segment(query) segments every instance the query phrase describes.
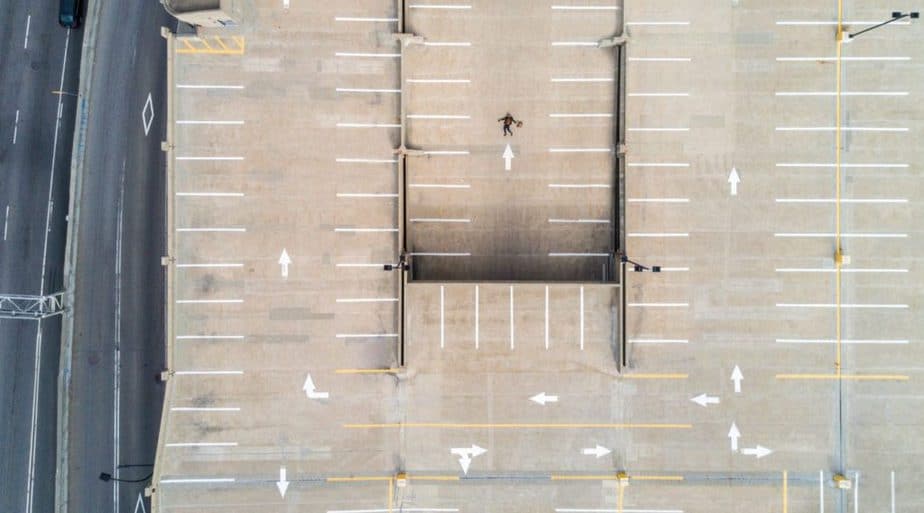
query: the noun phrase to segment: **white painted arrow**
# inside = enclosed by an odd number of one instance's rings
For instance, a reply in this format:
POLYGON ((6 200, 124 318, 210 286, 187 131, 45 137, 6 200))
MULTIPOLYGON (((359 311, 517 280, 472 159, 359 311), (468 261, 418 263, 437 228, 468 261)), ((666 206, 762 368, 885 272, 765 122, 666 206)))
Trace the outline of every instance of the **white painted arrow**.
POLYGON ((459 456, 459 462, 464 474, 467 474, 473 459, 474 458, 484 454, 488 451, 487 450, 473 443, 470 448, 451 448, 449 453, 459 456))
POLYGON ((727 436, 731 439, 731 450, 737 453, 738 449, 738 442, 741 434, 735 423, 733 422, 727 436))
POLYGON ((515 156, 509 143, 506 146, 506 147, 502 157, 505 161, 505 170, 510 172, 512 164, 512 160, 515 156))
POLYGON ((558 402, 558 395, 546 395, 545 391, 531 397, 530 396, 530 400, 536 403, 544 406, 545 404, 550 403, 558 402))
POLYGON ((720 404, 720 397, 710 396, 704 393, 690 399, 694 402, 704 407, 710 404, 720 404))
POLYGON ((303 390, 305 391, 306 395, 309 399, 329 399, 329 392, 318 392, 309 372, 303 386, 303 390))
POLYGON ((289 9, 290 4, 290 0, 283 0, 283 5, 285 9, 289 9))
POLYGON ((729 174, 728 183, 730 184, 731 188, 730 192, 733 196, 737 195, 738 190, 737 189, 738 185, 741 181, 738 173, 736 169, 737 168, 733 168, 729 174))
POLYGON ((734 368, 730 378, 734 383, 734 387, 735 393, 741 393, 741 382, 743 379, 743 375, 738 365, 737 364, 734 368))
POLYGON ((744 448, 740 450, 741 454, 751 456, 756 456, 757 460, 772 453, 772 450, 762 446, 758 445, 753 448, 744 448))
POLYGON ((147 513, 145 508, 143 499, 141 493, 139 492, 136 504, 135 506, 134 513, 147 513))
POLYGON ((277 488, 281 495, 284 499, 289 483, 286 478, 286 467, 280 467, 279 475, 279 479, 276 484, 277 488))
POLYGON ((610 454, 611 450, 598 444, 593 448, 586 448, 582 449, 582 454, 587 455, 593 455, 598 459, 603 456, 610 454))
POLYGON ((281 267, 281 274, 283 278, 288 278, 288 268, 291 263, 291 260, 285 248, 284 247, 278 261, 281 267))

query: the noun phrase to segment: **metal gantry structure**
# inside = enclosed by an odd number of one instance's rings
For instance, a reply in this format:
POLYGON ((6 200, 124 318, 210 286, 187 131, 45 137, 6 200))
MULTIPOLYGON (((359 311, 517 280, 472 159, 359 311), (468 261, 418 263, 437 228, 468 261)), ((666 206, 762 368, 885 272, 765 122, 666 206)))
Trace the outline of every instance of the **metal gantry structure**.
POLYGON ((0 294, 0 318, 7 319, 39 320, 62 314, 65 310, 63 292, 42 296, 20 295, 0 294))

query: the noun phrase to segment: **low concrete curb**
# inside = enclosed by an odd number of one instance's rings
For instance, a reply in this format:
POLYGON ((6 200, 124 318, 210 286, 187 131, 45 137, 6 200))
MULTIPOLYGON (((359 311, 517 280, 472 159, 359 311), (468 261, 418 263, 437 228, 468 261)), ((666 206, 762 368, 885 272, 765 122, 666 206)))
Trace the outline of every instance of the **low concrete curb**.
POLYGON ((98 37, 97 33, 102 0, 88 0, 84 29, 79 79, 78 97, 73 142, 69 194, 68 221, 64 265, 64 304, 66 309, 62 320, 57 400, 57 442, 55 482, 55 512, 68 513, 69 462, 69 399, 71 376, 71 361, 73 350, 73 315, 77 264, 80 203, 82 192, 89 102, 95 61, 95 51, 98 37))

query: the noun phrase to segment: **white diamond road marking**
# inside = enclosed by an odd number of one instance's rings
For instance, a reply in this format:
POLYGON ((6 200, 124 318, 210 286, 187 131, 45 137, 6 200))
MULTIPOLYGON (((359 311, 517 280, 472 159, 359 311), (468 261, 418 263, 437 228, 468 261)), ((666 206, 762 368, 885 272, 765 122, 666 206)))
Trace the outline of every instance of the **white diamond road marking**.
POLYGON ((143 109, 142 116, 144 131, 145 135, 148 135, 152 124, 154 119, 154 114, 153 103, 151 93, 149 93, 143 109))

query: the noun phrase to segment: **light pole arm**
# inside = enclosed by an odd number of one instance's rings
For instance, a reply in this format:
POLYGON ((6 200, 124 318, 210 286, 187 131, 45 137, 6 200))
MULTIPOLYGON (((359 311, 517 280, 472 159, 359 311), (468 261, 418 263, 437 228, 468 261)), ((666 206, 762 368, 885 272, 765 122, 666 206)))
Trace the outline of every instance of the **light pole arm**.
POLYGON ((862 34, 876 29, 891 23, 907 18, 917 18, 919 13, 915 12, 903 13, 896 12, 891 19, 867 28, 855 33, 849 33, 848 36, 851 40, 852 39, 862 34))

